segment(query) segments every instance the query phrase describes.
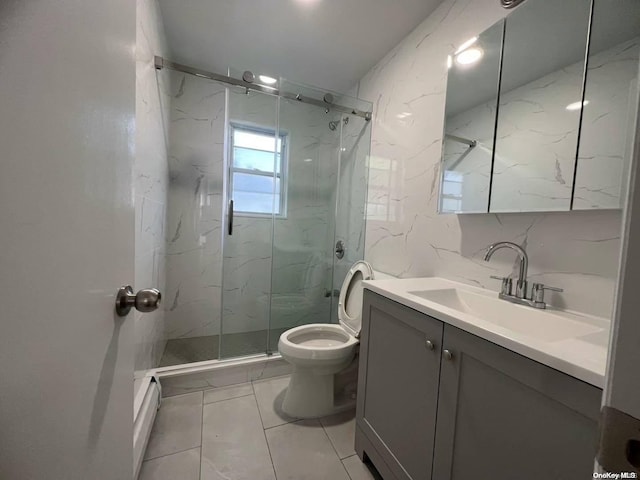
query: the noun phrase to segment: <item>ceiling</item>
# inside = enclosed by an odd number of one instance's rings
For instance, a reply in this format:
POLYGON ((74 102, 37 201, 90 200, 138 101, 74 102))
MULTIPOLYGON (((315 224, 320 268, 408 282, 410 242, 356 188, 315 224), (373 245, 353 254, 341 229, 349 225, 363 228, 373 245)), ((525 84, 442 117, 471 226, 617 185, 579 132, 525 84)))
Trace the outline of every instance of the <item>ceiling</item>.
POLYGON ((217 73, 226 73, 228 68, 238 71, 250 70, 255 74, 264 74, 343 93, 347 91, 383 57, 436 8, 443 0, 166 0, 159 0, 171 54, 170 60, 217 73))

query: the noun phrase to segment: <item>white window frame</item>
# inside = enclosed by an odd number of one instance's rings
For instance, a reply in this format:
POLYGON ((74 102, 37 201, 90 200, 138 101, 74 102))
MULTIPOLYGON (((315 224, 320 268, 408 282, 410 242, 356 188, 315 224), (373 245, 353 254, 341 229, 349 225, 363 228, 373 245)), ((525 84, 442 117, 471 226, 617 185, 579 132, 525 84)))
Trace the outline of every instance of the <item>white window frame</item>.
POLYGON ((444 194, 445 184, 457 184, 464 185, 464 174, 454 171, 445 170, 442 175, 440 209, 444 213, 454 213, 461 212, 462 208, 463 194, 458 195, 452 194, 444 194), (443 207, 445 199, 452 200, 457 202, 457 209, 448 209, 446 211, 443 207), (457 176, 456 180, 446 179, 447 173, 454 174, 457 176))
POLYGON ((245 211, 239 210, 234 204, 234 216, 245 217, 272 218, 272 216, 281 219, 287 218, 288 152, 288 133, 280 131, 278 134, 274 129, 261 126, 232 122, 229 129, 229 157, 228 172, 229 178, 228 201, 233 199, 234 188, 233 183, 234 173, 240 173, 273 178, 275 176, 280 179, 280 196, 279 213, 269 213, 245 211), (237 130, 251 132, 275 137, 279 136, 281 142, 280 161, 280 173, 240 168, 234 167, 234 131, 237 130))

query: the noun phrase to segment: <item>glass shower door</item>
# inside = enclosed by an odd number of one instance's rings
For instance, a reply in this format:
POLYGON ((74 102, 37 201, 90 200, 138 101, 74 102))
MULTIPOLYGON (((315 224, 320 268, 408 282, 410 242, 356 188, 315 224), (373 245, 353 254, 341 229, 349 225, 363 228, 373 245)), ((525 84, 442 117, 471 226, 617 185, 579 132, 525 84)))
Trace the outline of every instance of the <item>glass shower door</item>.
MULTIPOLYGON (((341 137, 339 180, 336 186, 337 192, 336 196, 335 241, 341 241, 344 246, 344 254, 342 258, 333 257, 334 264, 332 280, 334 291, 338 293, 351 266, 356 262, 364 259, 365 235, 366 230, 365 226, 368 188, 368 167, 371 139, 371 122, 361 117, 352 115, 343 115, 341 137)), ((330 316, 332 323, 337 323, 338 297, 333 295, 330 316)), ((350 99, 356 107, 364 111, 371 111, 372 104, 356 99, 350 99)))
POLYGON ((220 338, 220 358, 226 358, 265 353, 267 349, 271 284, 273 217, 281 213, 282 153, 286 146, 277 135, 277 97, 257 92, 229 87, 227 104, 226 169, 227 173, 224 192, 226 209, 225 223, 222 227, 224 232, 221 333, 220 338))
POLYGON ((276 351, 280 334, 289 328, 310 323, 337 323, 338 294, 346 273, 355 261, 363 259, 365 231, 365 208, 367 193, 368 158, 370 149, 370 123, 361 117, 331 109, 331 100, 338 104, 363 111, 371 111, 372 104, 345 95, 331 94, 281 80, 280 90, 322 100, 327 103, 327 108, 320 108, 284 98, 280 99, 279 121, 281 134, 286 134, 289 144, 287 167, 287 211, 285 217, 275 217, 273 240, 271 317, 269 341, 269 351, 276 351), (337 259, 335 252, 337 240, 344 244, 344 256, 337 259))
POLYGON ((279 113, 279 134, 287 143, 283 182, 283 192, 285 199, 282 212, 274 218, 270 319, 269 352, 277 351, 280 334, 295 326, 311 323, 328 323, 330 319, 333 267, 332 261, 335 232, 335 213, 340 147, 340 128, 341 114, 337 112, 326 113, 322 108, 281 97, 279 113))

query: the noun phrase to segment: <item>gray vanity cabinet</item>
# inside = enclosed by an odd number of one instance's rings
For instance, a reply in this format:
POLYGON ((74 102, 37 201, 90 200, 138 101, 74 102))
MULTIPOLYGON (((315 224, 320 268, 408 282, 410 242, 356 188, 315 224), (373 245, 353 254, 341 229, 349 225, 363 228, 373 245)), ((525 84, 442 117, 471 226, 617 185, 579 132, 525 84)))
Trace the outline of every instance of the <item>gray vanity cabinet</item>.
POLYGON ((361 338, 358 390, 357 427, 360 431, 356 439, 356 449, 362 459, 364 450, 385 478, 422 480, 431 476, 435 428, 443 326, 442 322, 430 318, 369 291, 365 291, 363 323, 361 338))
POLYGON ((365 289, 356 422, 356 450, 361 458, 368 456, 385 479, 442 480, 522 480, 547 478, 557 480, 575 480, 591 478, 597 443, 597 421, 602 390, 518 354, 413 310, 365 289), (434 344, 432 351, 426 342, 427 338, 434 344))
POLYGON ((592 478, 593 466, 597 444, 597 424, 602 390, 454 327, 446 324, 442 348, 451 354, 450 360, 445 351, 441 369, 433 478, 439 480, 456 479, 529 480, 546 478, 573 480, 592 478))

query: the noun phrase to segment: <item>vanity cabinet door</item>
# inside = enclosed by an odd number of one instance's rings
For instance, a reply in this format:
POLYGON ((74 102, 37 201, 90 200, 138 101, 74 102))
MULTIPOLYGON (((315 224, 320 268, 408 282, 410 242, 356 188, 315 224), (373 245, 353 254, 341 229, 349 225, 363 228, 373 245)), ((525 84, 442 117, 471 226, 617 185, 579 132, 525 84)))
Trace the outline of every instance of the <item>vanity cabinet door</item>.
POLYGON ((386 480, 397 479, 425 480, 431 478, 438 387, 440 370, 443 323, 365 289, 363 311, 363 325, 361 337, 358 391, 356 449, 361 457, 366 453, 386 480))
POLYGON ((575 480, 592 478, 592 474, 597 442, 597 421, 602 390, 451 326, 446 324, 444 333, 433 478, 440 480, 474 480, 478 479, 507 480, 538 480, 543 478, 575 480))

